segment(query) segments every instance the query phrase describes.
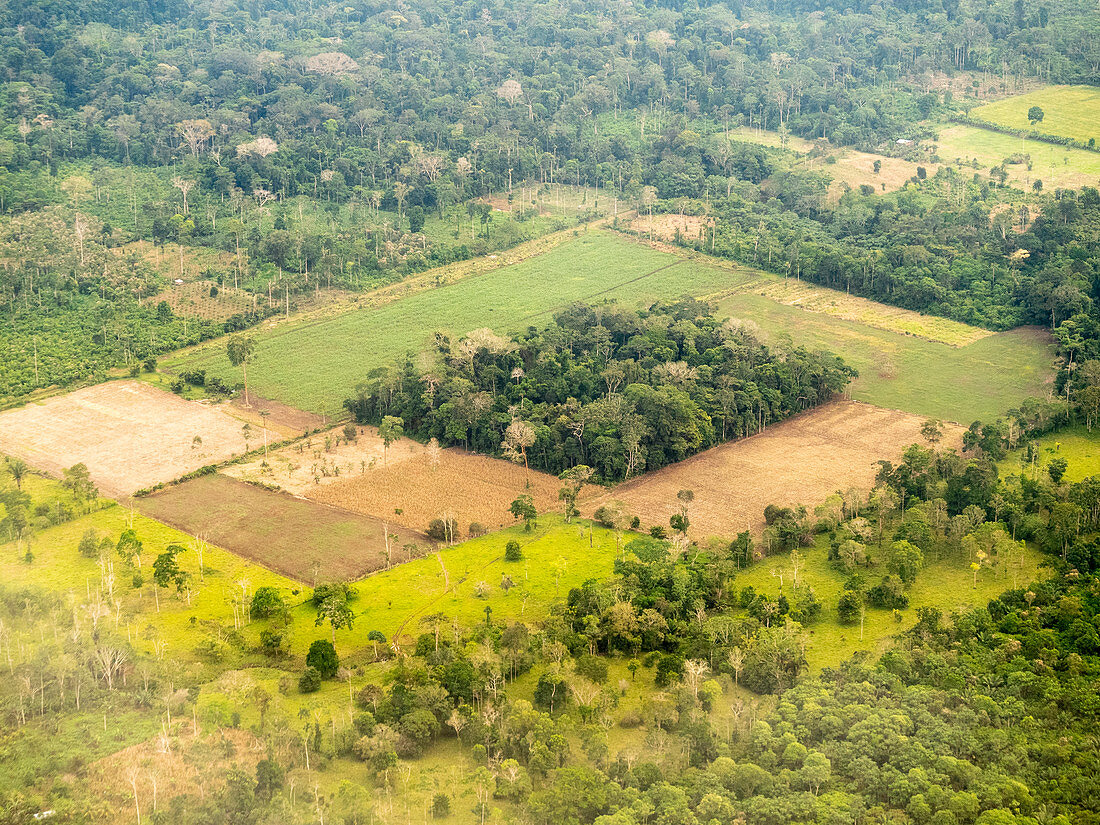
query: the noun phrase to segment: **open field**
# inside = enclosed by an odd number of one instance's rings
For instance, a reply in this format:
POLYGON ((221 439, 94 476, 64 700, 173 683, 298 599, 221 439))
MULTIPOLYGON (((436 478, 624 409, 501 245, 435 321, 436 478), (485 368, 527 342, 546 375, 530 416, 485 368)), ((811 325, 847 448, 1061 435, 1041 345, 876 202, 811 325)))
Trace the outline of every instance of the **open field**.
MULTIPOLYGON (((250 386, 260 394, 306 410, 334 412, 371 369, 391 364, 402 355, 422 351, 437 329, 457 336, 486 325, 500 332, 517 332, 575 301, 613 299, 631 304, 727 289, 746 277, 641 247, 608 232, 593 231, 535 258, 414 294, 370 309, 276 325, 261 331, 255 361, 249 368, 250 386)), ((224 353, 224 342, 217 341, 165 360, 166 367, 174 370, 200 368, 234 383, 240 380, 240 371, 230 367, 224 353)))
POLYGON ((18 456, 36 468, 55 475, 78 462, 86 464, 99 488, 108 496, 127 495, 246 451, 242 422, 215 405, 187 401, 142 382, 126 380, 103 383, 0 413, 0 452, 18 456))
POLYGON ((837 159, 834 163, 822 163, 819 159, 807 160, 801 168, 821 172, 832 178, 828 192, 830 201, 837 202, 847 187, 857 189, 862 185, 869 185, 875 193, 891 192, 901 188, 914 177, 918 175, 918 166, 923 166, 931 177, 940 167, 931 163, 917 163, 899 158, 847 149, 837 149, 829 154, 837 159), (873 166, 876 161, 880 162, 880 171, 876 173, 873 166))
POLYGON ((446 514, 458 521, 459 535, 466 535, 470 523, 476 522, 491 530, 515 523, 507 509, 518 494, 530 494, 540 512, 555 508, 560 483, 556 477, 535 471, 529 472, 530 488, 523 468, 510 462, 451 449, 434 451, 406 437, 391 444, 386 456, 383 442, 374 427, 360 427, 358 437, 350 443, 343 438, 342 428, 315 435, 271 453, 265 466, 262 459, 229 466, 222 471, 230 477, 276 485, 287 491, 335 507, 375 517, 416 530, 424 530, 430 521, 446 514))
POLYGON ((999 463, 1000 473, 1007 474, 1026 472, 1038 472, 1046 476, 1045 470, 1052 460, 1059 458, 1067 460, 1068 465, 1064 478, 1066 482, 1074 483, 1095 475, 1100 475, 1100 429, 1095 427, 1091 433, 1081 424, 1036 438, 1033 443, 1037 452, 1034 464, 1029 463, 1026 458, 1026 449, 1021 449, 1013 452, 999 463))
POLYGON ((1010 181, 1021 188, 1029 189, 1036 179, 1041 179, 1046 189, 1079 187, 1085 185, 1096 186, 1100 178, 1100 153, 1056 145, 1039 141, 1018 138, 990 130, 968 125, 958 124, 939 127, 937 139, 938 153, 946 164, 977 162, 979 167, 973 171, 983 179, 988 179, 990 168, 1001 164, 1005 159, 1017 154, 1029 154, 1033 166, 1029 171, 1026 164, 1008 164, 1006 168, 1010 181))
POLYGON ((781 304, 756 294, 742 293, 723 298, 718 304, 721 313, 758 323, 763 339, 774 345, 801 345, 813 349, 832 349, 861 374, 848 388, 851 399, 968 425, 975 420, 994 420, 1029 396, 1046 397, 1052 386, 1055 355, 1048 332, 1037 328, 1023 328, 984 337, 960 348, 885 331, 862 324, 781 304))
MULTIPOLYGON (((137 507, 151 517, 227 549, 272 570, 304 582, 354 579, 385 566, 386 539, 382 521, 260 488, 214 473, 171 487, 139 500, 137 507)), ((404 545, 426 545, 426 538, 421 534, 389 524, 393 563, 408 558, 404 545)))
MULTIPOLYGON (((690 511, 691 537, 700 541, 713 534, 732 539, 739 531, 763 529, 763 511, 769 503, 781 506, 814 505, 835 492, 855 488, 867 491, 872 486, 879 459, 896 460, 907 445, 921 441, 920 430, 923 418, 853 402, 833 402, 773 426, 762 433, 743 440, 718 446, 671 466, 627 482, 586 503, 589 511, 610 500, 622 501, 626 514, 640 516, 644 525, 668 525, 668 518, 678 511, 677 491, 692 489, 695 495, 690 511)), ((960 430, 954 427, 944 440, 947 445, 958 443, 960 430)))
POLYGON ((737 288, 736 292, 758 295, 780 304, 853 322, 878 329, 907 336, 913 336, 957 347, 967 345, 995 333, 984 329, 937 316, 926 315, 795 279, 764 276, 759 281, 737 288))
MULTIPOLYGON (((631 304, 687 294, 718 297, 718 312, 756 322, 772 343, 788 334, 794 343, 838 352, 862 373, 852 388, 852 397, 882 406, 967 423, 975 419, 996 417, 1029 395, 1046 395, 1053 357, 1046 335, 1031 329, 993 335, 967 325, 901 310, 817 287, 786 284, 778 277, 667 247, 655 249, 642 242, 594 230, 534 258, 440 286, 402 293, 398 284, 384 303, 334 316, 311 316, 286 323, 272 323, 260 332, 257 356, 249 371, 250 385, 257 393, 306 410, 338 415, 341 403, 369 371, 425 349, 435 329, 458 336, 483 325, 504 333, 518 331, 574 300, 616 299, 631 304)), ((241 377, 224 356, 224 344, 218 341, 167 358, 168 369, 202 368, 235 384, 241 377)))
POLYGON ((975 117, 1013 129, 1034 129, 1040 133, 1071 138, 1087 143, 1090 137, 1100 141, 1100 87, 1081 85, 1070 86, 1058 85, 1043 88, 983 105, 970 112, 975 117), (1028 119, 1028 110, 1037 105, 1044 111, 1044 120, 1032 126, 1028 119))
MULTIPOLYGON (((1000 564, 984 568, 979 572, 975 586, 973 573, 965 559, 944 559, 929 562, 909 591, 911 606, 902 613, 902 622, 897 622, 890 610, 870 608, 866 610, 862 640, 859 624, 845 626, 838 622, 836 607, 848 574, 839 571, 829 562, 827 541, 819 540, 816 545, 801 552, 805 565, 799 568, 798 582, 810 585, 823 607, 819 620, 807 628, 806 657, 812 671, 819 671, 825 667, 837 667, 859 650, 881 655, 892 637, 909 629, 916 623, 916 607, 927 606, 939 609, 945 615, 987 605, 989 601, 1014 585, 1013 575, 1019 585, 1043 577, 1039 567, 1043 555, 1032 549, 1025 550, 1022 566, 1018 570, 1010 571, 1000 564)), ((788 588, 791 582, 790 553, 767 557, 740 573, 735 582, 736 589, 751 586, 758 592, 775 599, 783 592, 779 574, 783 571, 788 588)))

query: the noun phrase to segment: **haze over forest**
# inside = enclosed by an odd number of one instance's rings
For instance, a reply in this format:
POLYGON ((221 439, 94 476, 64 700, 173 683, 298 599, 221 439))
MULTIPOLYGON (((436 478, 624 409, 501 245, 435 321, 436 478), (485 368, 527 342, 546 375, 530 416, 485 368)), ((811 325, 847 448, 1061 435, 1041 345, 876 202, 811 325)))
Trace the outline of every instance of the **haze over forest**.
POLYGON ((175 825, 505 825, 1100 825, 1100 246, 1100 14, 1092 0, 676 0, 431 2, 0 0, 0 671, 0 825, 40 822, 175 825))

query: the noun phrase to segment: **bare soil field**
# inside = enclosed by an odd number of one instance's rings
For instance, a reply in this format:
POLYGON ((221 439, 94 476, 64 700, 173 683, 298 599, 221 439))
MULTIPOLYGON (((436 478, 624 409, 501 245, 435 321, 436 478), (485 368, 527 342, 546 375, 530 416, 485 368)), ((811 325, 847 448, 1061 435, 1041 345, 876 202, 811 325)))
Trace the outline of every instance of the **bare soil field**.
POLYGON ((423 534, 386 522, 282 493, 270 491, 217 473, 179 484, 137 500, 137 508, 145 514, 175 528, 201 538, 277 572, 313 586, 314 582, 356 579, 386 566, 386 535, 388 531, 391 565, 408 560, 413 552, 405 547, 416 544, 421 553, 430 544, 423 534))
POLYGON ((555 508, 560 482, 555 477, 534 471, 530 473, 531 488, 526 488, 524 469, 509 462, 452 449, 434 449, 406 438, 392 443, 386 456, 383 442, 374 427, 359 427, 359 433, 353 442, 346 441, 341 427, 314 435, 269 454, 266 468, 261 460, 229 466, 222 472, 237 479, 264 483, 322 503, 389 521, 416 530, 424 530, 432 519, 448 516, 457 520, 460 533, 465 536, 472 521, 492 530, 513 523, 507 508, 516 497, 525 492, 531 495, 540 512, 555 508))
POLYGON ((551 510, 557 505, 560 482, 553 476, 534 471, 530 472, 531 488, 525 487, 524 469, 505 461, 449 449, 440 451, 437 462, 425 451, 402 463, 376 467, 354 478, 316 487, 307 494, 311 499, 377 517, 387 516, 399 523, 415 529, 425 529, 431 520, 448 514, 457 521, 460 534, 466 537, 470 523, 477 522, 490 531, 516 523, 508 511, 511 502, 524 493, 531 495, 539 512, 551 510))
POLYGON ((675 241, 678 232, 683 240, 702 239, 714 222, 712 217, 672 214, 660 214, 651 216, 645 215, 639 215, 630 222, 630 229, 652 239, 675 241))
POLYGON ((77 463, 84 463, 104 495, 121 496, 170 480, 208 464, 219 462, 246 450, 241 421, 214 405, 186 400, 142 382, 125 380, 102 383, 0 413, 0 452, 22 458, 36 468, 55 475, 77 463))
MULTIPOLYGON (((711 449, 677 464, 623 484, 609 492, 585 500, 586 515, 602 504, 620 500, 627 515, 639 515, 645 527, 656 525, 668 526, 668 518, 678 511, 677 491, 693 489, 694 501, 689 512, 691 537, 699 541, 713 534, 729 538, 746 529, 758 533, 764 527, 763 512, 766 505, 793 506, 817 504, 836 492, 853 488, 867 492, 872 487, 880 459, 897 461, 906 446, 922 441, 919 431, 924 419, 904 413, 855 402, 833 402, 776 425, 758 435, 711 449)), ((961 438, 962 428, 951 427, 941 445, 956 446, 961 438)))

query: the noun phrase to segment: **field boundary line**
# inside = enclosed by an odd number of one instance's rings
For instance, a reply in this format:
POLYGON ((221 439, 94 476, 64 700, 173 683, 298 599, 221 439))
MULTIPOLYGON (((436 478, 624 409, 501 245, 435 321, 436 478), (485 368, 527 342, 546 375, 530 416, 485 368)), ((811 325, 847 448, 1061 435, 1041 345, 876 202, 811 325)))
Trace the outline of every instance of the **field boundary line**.
POLYGON ((685 259, 681 258, 653 270, 620 283, 585 296, 577 300, 562 304, 524 316, 520 321, 525 321, 555 312, 574 303, 583 303, 600 296, 650 277, 653 275, 684 263, 685 259))
MULTIPOLYGON (((595 221, 565 229, 523 242, 503 251, 447 264, 421 272, 402 280, 358 295, 342 304, 331 305, 293 314, 290 318, 273 316, 250 328, 249 331, 263 331, 267 337, 277 337, 331 321, 335 318, 363 310, 374 309, 414 295, 446 287, 539 257, 572 239, 581 227, 603 228, 608 219, 602 218, 595 221)), ((165 354, 164 359, 170 362, 178 358, 216 348, 222 343, 228 334, 165 354)), ((163 371, 173 375, 173 366, 168 362, 163 371)))
POLYGON ((745 282, 699 297, 701 301, 714 302, 740 294, 757 295, 782 306, 797 308, 807 312, 880 330, 903 337, 912 337, 960 349, 987 337, 994 336, 996 332, 940 316, 920 313, 821 285, 808 280, 797 280, 804 290, 816 290, 824 300, 834 294, 838 300, 854 302, 880 314, 881 318, 872 314, 868 317, 844 312, 829 312, 796 302, 784 301, 759 290, 787 289, 791 279, 734 261, 729 261, 689 247, 680 247, 670 242, 651 239, 622 228, 611 230, 655 250, 678 255, 683 259, 749 277, 745 282), (890 323, 890 317, 899 318, 927 319, 934 323, 941 323, 962 328, 970 332, 968 339, 960 343, 948 340, 943 336, 915 332, 890 323))

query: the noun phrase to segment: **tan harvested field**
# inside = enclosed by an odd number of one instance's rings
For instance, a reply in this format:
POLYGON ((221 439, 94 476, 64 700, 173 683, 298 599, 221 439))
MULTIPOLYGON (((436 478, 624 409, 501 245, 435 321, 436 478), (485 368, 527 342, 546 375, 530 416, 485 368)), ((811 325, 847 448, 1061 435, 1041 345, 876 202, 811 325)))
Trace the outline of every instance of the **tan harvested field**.
POLYGON ((314 435, 270 454, 265 468, 260 460, 226 467, 223 472, 235 478, 266 483, 322 503, 382 519, 416 530, 425 530, 430 520, 448 515, 458 521, 460 533, 465 536, 472 521, 493 530, 514 523, 507 507, 524 491, 532 496, 540 512, 554 508, 560 483, 551 475, 530 471, 531 488, 525 487, 524 468, 506 461, 472 454, 456 449, 435 450, 406 438, 392 443, 384 460, 383 443, 374 427, 359 427, 359 435, 350 443, 346 441, 341 428, 314 435))
POLYGON ((424 535, 389 522, 313 502, 281 492, 274 492, 216 473, 173 486, 136 501, 141 513, 307 584, 322 581, 355 579, 385 567, 386 533, 390 534, 391 564, 407 561, 413 551, 404 549, 415 544, 421 553, 430 544, 424 535))
MULTIPOLYGON (((767 505, 812 507, 834 493, 854 488, 866 492, 872 487, 880 459, 897 461, 906 446, 922 441, 920 431, 924 418, 856 402, 845 401, 830 403, 772 427, 757 436, 711 449, 677 464, 623 484, 609 492, 585 501, 587 515, 602 503, 621 500, 627 515, 639 515, 644 526, 667 525, 669 517, 678 511, 677 491, 692 489, 695 497, 690 510, 690 537, 699 541, 713 534, 729 538, 746 529, 757 533, 764 527, 763 512, 767 505)), ((963 429, 952 427, 942 445, 957 446, 963 429)))
POLYGON ((678 232, 683 240, 703 239, 705 234, 714 223, 714 219, 702 216, 672 214, 639 215, 630 221, 629 228, 633 231, 652 239, 668 241, 674 241, 678 232))
POLYGON ((845 184, 854 190, 866 183, 878 194, 898 190, 917 174, 917 166, 924 166, 929 177, 933 176, 940 167, 931 163, 916 163, 898 158, 852 150, 839 150, 834 153, 837 163, 823 164, 819 158, 807 162, 807 168, 823 172, 832 178, 829 188, 829 199, 837 201, 843 193, 845 184), (881 161, 881 168, 878 174, 874 172, 874 161, 881 161))
POLYGON ((221 406, 185 400, 143 382, 124 380, 103 383, 0 413, 0 452, 22 458, 37 469, 56 475, 76 463, 84 463, 104 494, 118 497, 171 480, 207 464, 219 462, 246 450, 241 421, 228 414, 221 406))
POLYGON ((230 285, 219 287, 216 295, 211 297, 210 290, 213 282, 205 281, 193 281, 182 284, 172 284, 145 302, 155 306, 161 301, 165 301, 176 316, 216 321, 223 321, 237 314, 248 312, 255 308, 256 303, 252 294, 244 290, 236 289, 230 285))
POLYGON ((508 510, 512 501, 525 492, 531 495, 538 510, 543 513, 556 507, 560 482, 554 476, 531 471, 531 488, 525 488, 524 469, 505 461, 449 449, 441 451, 436 464, 428 453, 422 453, 403 463, 376 468, 354 478, 318 487, 307 495, 314 500, 379 517, 386 515, 401 524, 416 529, 424 529, 431 519, 441 517, 446 513, 457 520, 460 533, 466 537, 470 523, 478 522, 491 531, 515 523, 508 510))
POLYGON ((756 294, 781 304, 827 315, 895 333, 914 336, 958 347, 964 346, 994 334, 990 331, 937 316, 925 315, 792 278, 783 279, 768 277, 739 288, 736 292, 756 294))

